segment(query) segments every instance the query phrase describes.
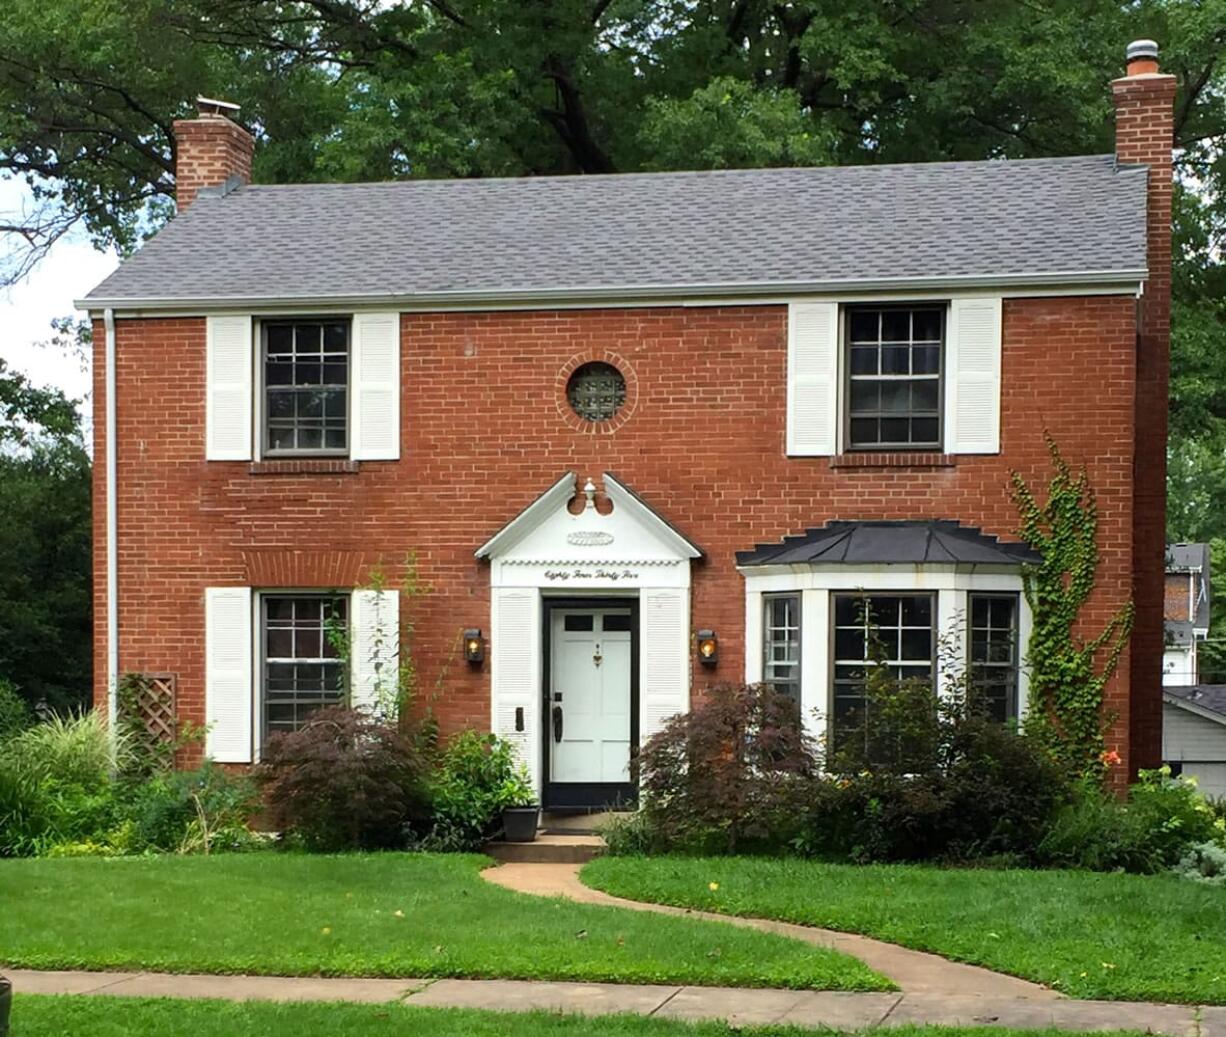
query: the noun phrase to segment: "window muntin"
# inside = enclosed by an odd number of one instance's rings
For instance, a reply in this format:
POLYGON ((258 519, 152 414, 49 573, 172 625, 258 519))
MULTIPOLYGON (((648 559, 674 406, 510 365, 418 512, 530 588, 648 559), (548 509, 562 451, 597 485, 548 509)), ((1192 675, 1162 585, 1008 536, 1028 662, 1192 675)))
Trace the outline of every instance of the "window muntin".
POLYGON ((971 593, 969 597, 970 629, 969 659, 971 684, 976 702, 991 717, 1003 723, 1017 718, 1019 712, 1018 689, 1018 628, 1019 600, 1017 594, 997 594, 971 593))
POLYGON ((580 418, 592 422, 608 421, 615 417, 625 403, 627 391, 625 377, 614 365, 605 362, 596 361, 582 364, 573 372, 567 383, 566 392, 571 408, 580 418))
POLYGON ((780 594, 763 596, 763 682, 772 686, 775 690, 792 698, 799 704, 801 700, 800 665, 800 594, 780 594))
POLYGON ((261 710, 263 735, 298 730, 313 712, 326 706, 343 704, 346 698, 344 662, 333 632, 346 627, 348 601, 345 597, 312 595, 261 595, 261 643, 262 647, 261 710))
POLYGON ((897 680, 917 678, 931 681, 933 677, 935 649, 935 596, 931 594, 879 594, 839 593, 833 595, 833 641, 834 675, 832 691, 831 722, 836 732, 841 724, 855 726, 855 717, 863 717, 866 704, 864 684, 871 652, 869 630, 874 627, 884 655, 883 664, 889 666, 897 680))
POLYGON ((846 310, 845 339, 847 420, 845 425, 849 449, 939 448, 941 441, 942 366, 944 331, 944 308, 929 305, 912 307, 851 307, 846 310))
POLYGON ((264 452, 271 456, 294 454, 345 454, 348 450, 348 405, 350 321, 328 319, 307 321, 273 321, 262 324, 264 405, 264 452))

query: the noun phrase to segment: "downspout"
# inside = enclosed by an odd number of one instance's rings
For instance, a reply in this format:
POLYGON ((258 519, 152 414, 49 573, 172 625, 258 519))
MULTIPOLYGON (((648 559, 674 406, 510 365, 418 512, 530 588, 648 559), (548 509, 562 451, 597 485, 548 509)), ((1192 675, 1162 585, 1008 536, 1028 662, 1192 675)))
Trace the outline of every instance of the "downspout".
POLYGON ((116 732, 119 652, 118 627, 118 545, 117 488, 116 365, 115 327, 113 308, 104 309, 105 347, 105 443, 106 465, 105 470, 106 492, 106 609, 108 730, 116 732))

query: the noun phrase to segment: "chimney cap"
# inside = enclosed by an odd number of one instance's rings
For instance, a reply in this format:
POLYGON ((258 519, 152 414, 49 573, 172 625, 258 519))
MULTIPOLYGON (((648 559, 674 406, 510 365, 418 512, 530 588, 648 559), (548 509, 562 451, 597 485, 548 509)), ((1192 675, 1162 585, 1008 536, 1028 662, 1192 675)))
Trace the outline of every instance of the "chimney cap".
POLYGON ((201 116, 222 116, 235 119, 241 107, 240 105, 222 100, 208 98, 201 96, 196 96, 196 104, 198 112, 201 116))
POLYGON ((1126 61, 1130 61, 1148 59, 1156 61, 1159 55, 1159 47, 1157 42, 1151 39, 1138 39, 1128 44, 1126 51, 1126 61))

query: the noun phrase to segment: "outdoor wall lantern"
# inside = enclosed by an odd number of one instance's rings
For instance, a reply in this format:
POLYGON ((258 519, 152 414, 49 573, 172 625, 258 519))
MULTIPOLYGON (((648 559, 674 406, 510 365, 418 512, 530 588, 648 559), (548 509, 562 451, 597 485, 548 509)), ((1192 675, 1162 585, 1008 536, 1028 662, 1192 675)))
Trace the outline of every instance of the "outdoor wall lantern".
POLYGON ((485 660, 485 643, 480 628, 468 628, 463 631, 463 648, 465 660, 471 664, 479 664, 485 660))
POLYGON ((696 637, 698 659, 703 666, 714 667, 718 661, 718 641, 714 630, 707 629, 698 631, 696 637))

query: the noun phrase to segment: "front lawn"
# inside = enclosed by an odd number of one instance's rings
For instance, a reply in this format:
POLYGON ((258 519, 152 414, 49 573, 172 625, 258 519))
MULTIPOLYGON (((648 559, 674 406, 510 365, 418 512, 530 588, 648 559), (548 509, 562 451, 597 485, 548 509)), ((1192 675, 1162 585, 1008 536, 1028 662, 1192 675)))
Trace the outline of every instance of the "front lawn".
POLYGON ((246 856, 0 860, 0 964, 41 969, 145 969, 154 971, 307 975, 491 977, 856 990, 890 989, 890 983, 852 958, 773 935, 717 924, 516 894, 481 880, 478 872, 491 862, 478 855, 389 854, 326 856, 261 853, 246 856))
MULTIPOLYGON (((540 1012, 516 1014, 419 1008, 397 1005, 239 1003, 166 999, 134 999, 98 996, 76 997, 18 996, 13 1009, 13 1037, 61 1037, 68 1034, 95 1037, 255 1037, 735 1037, 812 1037, 815 1031, 776 1026, 735 1029, 719 1021, 693 1024, 633 1016, 579 1017, 540 1012)), ((1020 1037, 1021 1032, 994 1028, 898 1027, 890 1030, 891 1037, 1020 1037)), ((1055 1030, 1030 1030, 1024 1037, 1072 1037, 1055 1030)))
POLYGON ((588 885, 627 898, 793 922, 868 935, 1044 983, 1072 997, 1226 1004, 1226 892, 1174 877, 1059 871, 941 869, 919 866, 855 866, 770 858, 623 858, 599 858, 582 871, 588 885))

